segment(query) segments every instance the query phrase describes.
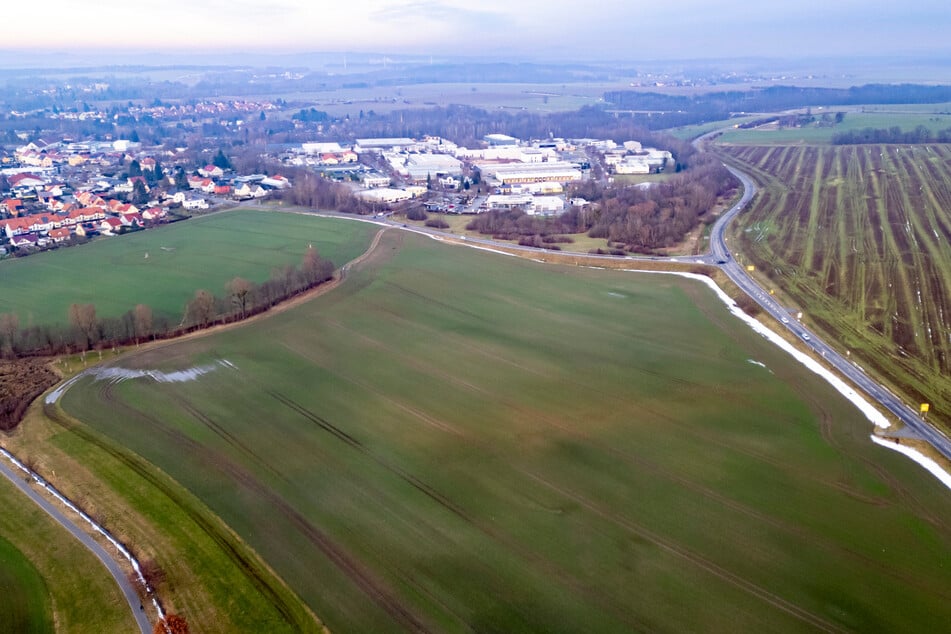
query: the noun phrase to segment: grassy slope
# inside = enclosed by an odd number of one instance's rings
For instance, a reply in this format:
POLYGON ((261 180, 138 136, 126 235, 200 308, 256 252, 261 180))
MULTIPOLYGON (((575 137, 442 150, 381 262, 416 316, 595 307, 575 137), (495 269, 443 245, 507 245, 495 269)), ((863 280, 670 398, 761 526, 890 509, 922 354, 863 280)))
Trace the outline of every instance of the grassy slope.
POLYGON ((946 146, 886 146, 732 148, 730 154, 749 166, 765 186, 751 210, 739 218, 737 235, 743 252, 771 282, 789 296, 789 303, 805 310, 809 322, 818 325, 910 399, 933 403, 932 413, 947 425, 951 419, 951 382, 947 379, 951 360, 951 344, 947 337, 951 307, 951 215, 951 172, 946 165, 950 155, 946 146))
POLYGON ((205 288, 216 294, 223 294, 225 282, 238 275, 257 282, 266 280, 274 268, 298 263, 309 244, 313 243, 320 253, 339 265, 358 255, 368 244, 373 228, 363 223, 319 220, 302 215, 242 210, 198 218, 122 237, 101 240, 85 246, 59 250, 0 263, 4 292, 0 297, 0 312, 16 311, 19 315, 21 328, 31 323, 66 322, 71 303, 95 303, 99 316, 117 316, 142 303, 150 305, 155 312, 177 322, 185 305, 196 289, 205 288))
POLYGON ((189 384, 81 383, 66 396, 65 407, 95 428, 161 466, 222 516, 337 631, 391 631, 395 629, 536 631, 731 630, 797 631, 817 626, 862 629, 935 629, 951 618, 947 589, 951 580, 951 502, 942 487, 907 461, 868 442, 869 424, 823 384, 739 325, 705 289, 680 280, 612 272, 551 268, 388 233, 380 249, 387 259, 371 261, 334 293, 251 327, 129 358, 139 367, 183 367, 222 358, 236 364, 189 384))
POLYGON ((135 625, 128 606, 112 578, 98 560, 77 541, 18 491, 5 479, 0 479, 0 609, 0 632, 40 632, 57 631, 80 633, 134 631, 135 625))

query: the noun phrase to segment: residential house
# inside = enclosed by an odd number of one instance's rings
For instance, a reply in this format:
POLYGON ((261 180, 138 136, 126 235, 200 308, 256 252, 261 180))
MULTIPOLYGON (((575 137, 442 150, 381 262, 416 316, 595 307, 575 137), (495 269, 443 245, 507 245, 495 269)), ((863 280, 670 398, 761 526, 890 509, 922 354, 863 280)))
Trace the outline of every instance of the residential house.
POLYGON ((204 198, 186 198, 182 203, 183 208, 187 210, 206 209, 210 208, 207 202, 204 198))
POLYGON ((282 189, 290 187, 290 181, 285 177, 281 175, 275 175, 261 180, 261 184, 264 186, 276 189, 282 189))
POLYGON ((199 169, 198 172, 201 176, 208 178, 215 178, 224 176, 224 171, 220 167, 213 165, 207 165, 204 167, 199 169))
POLYGON ((114 217, 108 217, 100 222, 99 229, 103 235, 116 235, 122 227, 126 226, 121 219, 114 217))
POLYGON ((167 211, 163 208, 156 206, 144 210, 141 215, 143 219, 152 222, 159 221, 167 216, 167 211))
POLYGON ((142 215, 136 212, 137 213, 130 213, 122 215, 119 218, 124 226, 135 227, 141 227, 144 225, 144 221, 142 215))
POLYGON ((49 232, 49 239, 53 242, 58 244, 64 242, 68 240, 71 234, 69 229, 65 227, 59 227, 61 228, 54 229, 49 232))
POLYGON ((234 198, 241 200, 246 200, 256 198, 261 198, 267 195, 267 191, 259 185, 245 182, 235 186, 234 193, 234 198))
POLYGON ((45 181, 41 177, 28 173, 19 173, 7 178, 11 188, 33 188, 44 185, 45 181))
POLYGON ((12 237, 10 240, 11 245, 17 248, 35 248, 39 246, 39 240, 37 236, 32 234, 23 234, 12 237))
POLYGON ((23 208, 23 203, 21 199, 15 198, 8 198, 3 200, 0 204, 9 215, 14 217, 19 215, 23 208))

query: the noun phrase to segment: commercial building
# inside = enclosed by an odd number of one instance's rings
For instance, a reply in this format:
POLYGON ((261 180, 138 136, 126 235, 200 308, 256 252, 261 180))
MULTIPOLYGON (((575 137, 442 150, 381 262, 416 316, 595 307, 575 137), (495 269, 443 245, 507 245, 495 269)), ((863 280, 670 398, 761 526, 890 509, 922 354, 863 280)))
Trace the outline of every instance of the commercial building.
POLYGON ((572 163, 553 161, 538 163, 514 163, 482 167, 482 173, 500 184, 516 184, 550 182, 564 183, 581 180, 582 176, 581 170, 572 163))
POLYGON ((502 134, 488 134, 483 137, 483 139, 490 147, 507 146, 514 146, 519 144, 519 140, 517 138, 502 134))

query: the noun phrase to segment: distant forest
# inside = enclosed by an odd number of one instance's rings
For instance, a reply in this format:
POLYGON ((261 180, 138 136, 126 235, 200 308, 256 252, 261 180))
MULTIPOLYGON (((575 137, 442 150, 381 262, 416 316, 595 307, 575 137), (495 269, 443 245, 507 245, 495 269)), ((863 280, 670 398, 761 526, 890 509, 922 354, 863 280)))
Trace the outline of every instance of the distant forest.
POLYGON ((834 134, 831 140, 833 145, 879 144, 883 143, 890 144, 951 143, 951 128, 933 132, 925 126, 918 126, 912 130, 903 130, 897 126, 887 128, 873 128, 869 127, 859 130, 851 130, 834 134))
POLYGON ((773 112, 809 106, 855 106, 867 104, 921 104, 944 103, 951 101, 951 86, 930 86, 911 84, 888 85, 883 83, 845 89, 780 86, 752 90, 716 92, 689 96, 633 91, 613 91, 604 93, 604 99, 616 109, 634 111, 629 115, 643 126, 653 130, 727 119, 739 113, 773 112))

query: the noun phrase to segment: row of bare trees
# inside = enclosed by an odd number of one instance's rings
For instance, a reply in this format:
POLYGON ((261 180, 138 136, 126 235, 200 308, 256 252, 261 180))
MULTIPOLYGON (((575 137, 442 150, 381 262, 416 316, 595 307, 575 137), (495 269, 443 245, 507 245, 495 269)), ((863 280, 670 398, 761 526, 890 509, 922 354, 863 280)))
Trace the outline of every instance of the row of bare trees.
POLYGON ((269 279, 259 284, 237 276, 226 284, 222 297, 200 288, 185 307, 184 316, 178 324, 161 315, 156 316, 148 305, 139 304, 119 317, 100 317, 94 304, 73 303, 68 310, 68 325, 56 324, 31 325, 22 329, 16 313, 0 313, 0 353, 5 358, 31 355, 50 355, 136 344, 149 339, 168 338, 215 324, 239 320, 267 310, 282 301, 331 279, 334 271, 334 264, 320 255, 311 245, 305 253, 299 266, 286 266, 275 270, 269 279))

